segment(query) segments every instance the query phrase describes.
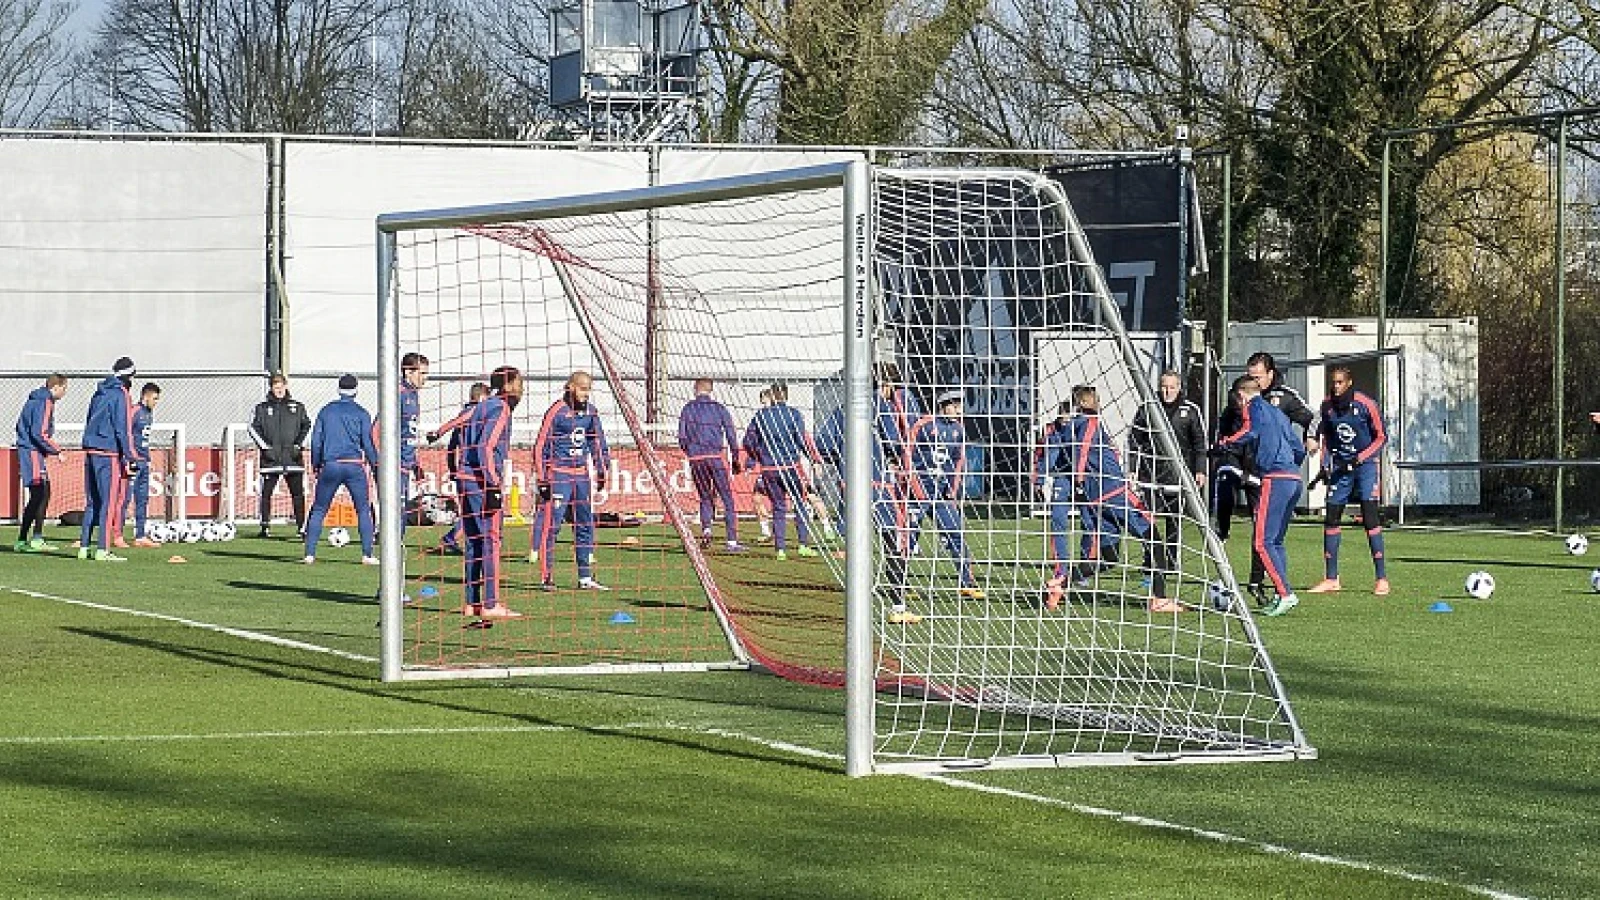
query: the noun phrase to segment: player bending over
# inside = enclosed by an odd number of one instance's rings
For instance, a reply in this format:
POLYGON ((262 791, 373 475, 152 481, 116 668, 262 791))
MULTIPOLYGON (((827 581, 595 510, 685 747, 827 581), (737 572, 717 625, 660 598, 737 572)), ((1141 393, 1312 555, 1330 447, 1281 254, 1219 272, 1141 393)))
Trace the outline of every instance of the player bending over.
POLYGON ((970 599, 984 599, 984 594, 974 582, 971 560, 964 538, 964 524, 961 506, 966 444, 962 410, 962 391, 950 390, 937 397, 938 416, 925 416, 912 425, 908 436, 906 468, 910 490, 910 506, 908 518, 908 538, 919 531, 924 518, 931 514, 941 538, 958 567, 960 596, 970 599))
POLYGON ((1306 454, 1304 446, 1294 433, 1290 420, 1281 410, 1266 399, 1258 380, 1247 375, 1237 380, 1234 385, 1244 403, 1240 430, 1218 441, 1223 448, 1240 447, 1253 450, 1258 473, 1262 481, 1255 522, 1253 546, 1263 559, 1276 596, 1262 611, 1265 616, 1281 616, 1294 608, 1299 602, 1288 580, 1288 562, 1284 540, 1290 520, 1302 489, 1299 467, 1306 454))
POLYGON ((1324 529, 1325 579, 1307 591, 1312 594, 1336 592, 1341 589, 1338 567, 1343 512, 1353 495, 1360 504, 1362 524, 1366 532, 1375 570, 1374 595, 1389 595, 1380 512, 1380 453, 1387 440, 1381 413, 1372 399, 1355 388, 1349 367, 1340 366, 1331 369, 1332 394, 1323 401, 1320 410, 1320 429, 1323 477, 1328 485, 1324 529))
MULTIPOLYGON (((1057 563, 1046 585, 1046 607, 1058 608, 1067 574, 1067 551, 1066 536, 1071 508, 1077 505, 1084 529, 1079 560, 1071 573, 1075 586, 1087 587, 1102 568, 1119 560, 1122 533, 1126 532, 1142 539, 1151 533, 1151 516, 1137 496, 1130 489, 1119 455, 1104 431, 1096 388, 1087 384, 1073 387, 1074 414, 1065 402, 1060 406, 1058 420, 1046 429, 1042 447, 1036 459, 1035 483, 1040 486, 1046 471, 1054 476, 1050 496, 1052 553, 1057 563)), ((1149 605, 1151 612, 1181 612, 1183 606, 1157 597, 1149 605)))

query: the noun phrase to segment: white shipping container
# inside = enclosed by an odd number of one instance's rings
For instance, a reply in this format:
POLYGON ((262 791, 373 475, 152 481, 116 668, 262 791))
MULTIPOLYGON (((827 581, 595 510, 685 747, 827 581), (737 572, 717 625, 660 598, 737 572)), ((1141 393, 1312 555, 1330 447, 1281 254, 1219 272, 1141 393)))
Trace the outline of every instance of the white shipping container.
MULTIPOLYGON (((1386 347, 1401 349, 1401 355, 1348 361, 1357 388, 1380 402, 1391 441, 1383 454, 1383 487, 1386 506, 1467 506, 1479 503, 1479 477, 1476 471, 1421 471, 1396 469, 1395 462, 1459 462, 1479 459, 1478 324, 1476 317, 1441 319, 1400 319, 1387 321, 1386 347)), ((1376 350, 1377 327, 1375 318, 1330 319, 1302 318, 1297 319, 1228 324, 1228 356, 1223 362, 1231 382, 1252 353, 1263 351, 1273 354, 1287 383, 1299 391, 1314 410, 1328 394, 1329 365, 1288 365, 1284 364, 1376 350)), ((1320 511, 1325 501, 1321 486, 1302 502, 1307 507, 1320 511)), ((1308 460, 1307 474, 1314 473, 1314 460, 1308 460)))

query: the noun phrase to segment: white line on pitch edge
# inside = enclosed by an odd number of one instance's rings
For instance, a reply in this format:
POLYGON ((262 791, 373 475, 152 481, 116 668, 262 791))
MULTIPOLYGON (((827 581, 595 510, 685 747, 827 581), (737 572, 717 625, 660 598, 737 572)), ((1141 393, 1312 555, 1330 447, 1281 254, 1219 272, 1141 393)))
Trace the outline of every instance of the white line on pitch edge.
POLYGON ((0 588, 16 594, 102 611, 118 613, 157 620, 291 649, 295 649, 326 654, 353 661, 374 664, 380 662, 377 658, 267 634, 148 611, 116 606, 44 593, 16 587, 5 586, 0 588))

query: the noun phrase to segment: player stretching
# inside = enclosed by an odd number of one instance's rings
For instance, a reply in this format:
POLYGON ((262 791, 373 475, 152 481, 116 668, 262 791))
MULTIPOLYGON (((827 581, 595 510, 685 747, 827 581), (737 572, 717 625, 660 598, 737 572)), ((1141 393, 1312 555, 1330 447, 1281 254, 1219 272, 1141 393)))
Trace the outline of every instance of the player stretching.
POLYGON ((534 452, 540 506, 534 522, 534 538, 543 589, 552 592, 556 587, 552 577, 551 556, 568 506, 573 510, 578 587, 587 590, 605 591, 610 589, 593 578, 592 563, 595 537, 590 462, 594 464, 594 481, 605 485, 611 460, 599 415, 590 401, 593 379, 586 371, 576 371, 568 378, 562 398, 554 402, 543 417, 534 452))
MULTIPOLYGON (((1279 410, 1300 430, 1304 449, 1309 452, 1316 449, 1315 415, 1296 390, 1285 382, 1272 354, 1258 351, 1247 359, 1247 375, 1258 385, 1263 400, 1279 410)), ((1255 523, 1259 523, 1262 513, 1260 480, 1262 473, 1254 468, 1247 468, 1243 478, 1245 491, 1255 523)), ((1266 562, 1258 553, 1253 555, 1247 591, 1260 602, 1265 596, 1265 580, 1266 562)), ((1218 428, 1217 436, 1232 434, 1239 430, 1237 421, 1234 428, 1218 428)), ((1253 464, 1246 453, 1242 459, 1253 464)))
MULTIPOLYGON (((1057 561, 1052 577, 1047 581, 1046 606, 1051 609, 1058 607, 1065 581, 1066 537, 1069 512, 1076 499, 1085 532, 1081 538, 1080 559, 1072 574, 1075 585, 1088 588, 1101 567, 1119 562, 1121 536, 1125 531, 1143 540, 1151 531, 1151 516, 1129 486, 1119 455, 1106 434, 1101 420, 1097 390, 1088 384, 1073 387, 1073 399, 1078 411, 1069 417, 1067 404, 1062 403, 1055 429, 1048 429, 1035 472, 1036 483, 1042 481, 1042 471, 1054 473, 1051 497, 1052 550, 1057 561)), ((1174 613, 1183 611, 1182 605, 1156 597, 1148 603, 1151 612, 1174 613)))
POLYGON ((504 365, 492 372, 488 386, 490 395, 473 404, 468 421, 453 432, 452 444, 460 446, 455 471, 461 505, 460 523, 465 538, 463 614, 483 619, 467 627, 487 627, 488 620, 518 618, 522 616, 499 602, 500 553, 503 518, 503 483, 512 430, 512 413, 520 401, 523 385, 519 369, 504 365))
POLYGON ((356 512, 364 565, 378 565, 378 560, 373 554, 373 521, 368 484, 368 470, 378 463, 378 451, 373 439, 373 422, 369 412, 355 401, 359 381, 353 374, 345 374, 337 381, 338 399, 322 407, 315 420, 310 438, 311 463, 316 482, 315 496, 305 531, 305 564, 315 564, 316 548, 325 518, 340 487, 345 487, 356 512))
POLYGON ((1299 467, 1307 454, 1302 442, 1294 435, 1290 420, 1279 408, 1267 400, 1257 379, 1247 375, 1238 379, 1234 385, 1244 403, 1240 430, 1218 441, 1223 448, 1241 447, 1253 449, 1256 467, 1262 481, 1254 526, 1253 547, 1264 563, 1277 597, 1261 611, 1267 616, 1280 616, 1290 611, 1300 602, 1289 585, 1284 538, 1302 487, 1299 467))
POLYGON ((22 482, 28 489, 28 498, 21 518, 19 536, 13 547, 16 552, 34 553, 58 549, 44 540, 42 529, 52 489, 46 462, 48 457, 59 455, 62 449, 55 439, 54 408, 67 391, 68 379, 62 374, 50 374, 42 386, 33 390, 26 400, 16 425, 18 467, 22 482))
POLYGON ((112 519, 121 509, 121 497, 137 457, 131 427, 131 407, 130 388, 136 368, 131 358, 121 357, 114 363, 113 374, 98 385, 89 405, 82 442, 85 453, 84 468, 87 508, 80 532, 79 558, 110 562, 126 561, 124 557, 111 553, 110 544, 113 533, 112 519), (99 525, 98 548, 91 550, 91 540, 99 525))
POLYGON ((778 560, 787 559, 786 538, 790 503, 794 501, 798 542, 796 554, 802 557, 816 556, 817 551, 808 546, 810 539, 802 458, 820 462, 820 456, 807 430, 803 415, 797 410, 787 405, 787 386, 781 382, 770 386, 772 404, 758 411, 747 429, 741 446, 752 463, 760 466, 759 485, 771 502, 773 511, 775 555, 778 560))
POLYGON ((695 398, 682 409, 678 430, 678 444, 688 457, 692 479, 698 496, 702 546, 710 546, 714 509, 714 495, 720 499, 723 507, 726 549, 731 552, 743 552, 746 548, 737 541, 737 512, 734 501, 727 453, 732 453, 732 475, 741 474, 738 438, 731 415, 724 405, 712 398, 713 381, 709 378, 699 378, 694 383, 695 398))
POLYGON ((952 557, 957 563, 961 596, 970 599, 984 599, 984 593, 975 585, 970 558, 963 536, 964 523, 960 508, 965 458, 965 428, 962 418, 962 391, 950 390, 937 397, 938 417, 924 416, 911 427, 908 437, 907 470, 911 502, 908 523, 908 537, 917 535, 924 517, 931 513, 938 531, 952 557))
POLYGON ((1374 594, 1382 597, 1391 593, 1386 571, 1384 544, 1380 515, 1380 453, 1387 440, 1381 414, 1375 402, 1365 394, 1355 389, 1350 369, 1339 365, 1331 370, 1332 395, 1324 400, 1320 409, 1320 429, 1323 473, 1329 487, 1326 503, 1324 534, 1325 579, 1307 591, 1312 594, 1338 592, 1341 588, 1338 567, 1343 511, 1353 495, 1360 502, 1362 523, 1366 532, 1375 570, 1374 594))
MULTIPOLYGON (((491 393, 491 385, 477 381, 470 386, 468 400, 456 416, 425 436, 427 444, 436 443, 443 434, 450 434, 446 450, 446 460, 447 472, 457 485, 459 498, 463 496, 461 492, 461 482, 458 477, 460 452, 463 428, 469 422, 477 404, 491 393)), ((462 533, 461 517, 458 516, 441 540, 440 544, 429 552, 459 555, 462 551, 459 541, 462 533)))

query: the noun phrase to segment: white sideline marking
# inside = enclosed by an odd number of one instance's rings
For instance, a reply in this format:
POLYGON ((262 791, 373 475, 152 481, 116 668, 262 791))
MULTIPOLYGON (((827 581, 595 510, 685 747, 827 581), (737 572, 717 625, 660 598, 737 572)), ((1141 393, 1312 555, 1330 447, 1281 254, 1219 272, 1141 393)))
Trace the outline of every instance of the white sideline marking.
POLYGON ((15 594, 97 610, 153 619, 286 648, 326 654, 353 661, 376 664, 380 661, 375 657, 344 651, 258 632, 235 628, 148 611, 110 605, 55 595, 9 586, 0 588, 15 594))
MULTIPOLYGON (((1248 848, 1261 853, 1395 877, 1415 882, 1455 888, 1496 900, 1531 900, 1523 896, 1392 867, 1287 847, 1222 832, 1006 788, 966 781, 946 775, 917 774, 912 777, 952 787, 1023 800, 1146 828, 1176 832, 1192 837, 1248 848)), ((540 733, 576 732, 581 729, 559 725, 534 725, 526 726, 472 726, 462 727, 240 732, 227 733, 105 736, 0 737, 0 745, 27 745, 114 742, 161 742, 295 738, 540 733)), ((3 585, 11 593, 98 610, 149 618, 288 648, 328 654, 355 661, 377 663, 377 658, 255 632, 162 614, 79 600, 3 585)), ((631 723, 582 729, 592 733, 656 730, 680 731, 736 740, 808 758, 843 761, 841 754, 725 729, 701 727, 669 723, 631 723)))

